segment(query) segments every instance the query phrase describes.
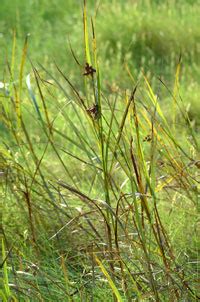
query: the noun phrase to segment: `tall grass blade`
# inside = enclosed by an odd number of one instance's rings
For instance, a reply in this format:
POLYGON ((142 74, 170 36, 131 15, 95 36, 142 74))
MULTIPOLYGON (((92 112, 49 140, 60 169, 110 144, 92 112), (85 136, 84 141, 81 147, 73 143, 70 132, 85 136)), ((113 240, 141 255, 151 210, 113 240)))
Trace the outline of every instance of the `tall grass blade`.
POLYGON ((179 87, 179 81, 181 65, 181 55, 180 55, 176 70, 174 85, 173 94, 173 126, 175 131, 176 127, 176 114, 177 116, 176 109, 177 111, 176 106, 176 100, 178 95, 179 87))
POLYGON ((113 293, 116 297, 118 302, 123 302, 123 299, 118 290, 112 279, 109 274, 102 262, 101 262, 97 256, 95 256, 95 259, 102 272, 108 281, 109 284, 113 292, 113 293))
POLYGON ((17 121, 18 127, 22 126, 21 125, 21 104, 22 90, 23 80, 24 68, 27 54, 28 44, 28 36, 30 35, 27 35, 25 39, 24 45, 23 47, 21 60, 19 76, 19 87, 15 102, 16 109, 17 121))
POLYGON ((85 50, 85 54, 86 64, 87 62, 90 66, 91 64, 90 50, 89 43, 88 31, 87 18, 87 13, 86 4, 86 0, 84 0, 83 15, 84 32, 84 40, 85 50))
POLYGON ((7 261, 5 260, 7 257, 5 249, 4 239, 2 237, 2 255, 3 271, 3 281, 5 292, 6 297, 9 298, 11 294, 9 286, 8 269, 7 265, 7 261))

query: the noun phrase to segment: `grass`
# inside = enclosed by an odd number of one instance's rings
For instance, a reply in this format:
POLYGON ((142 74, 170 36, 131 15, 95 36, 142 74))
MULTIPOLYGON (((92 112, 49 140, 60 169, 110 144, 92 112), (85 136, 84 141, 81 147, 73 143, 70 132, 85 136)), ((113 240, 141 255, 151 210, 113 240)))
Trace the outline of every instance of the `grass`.
POLYGON ((1 279, 2 287, 0 293, 2 301, 198 301, 198 260, 199 166, 199 115, 197 82, 199 73, 198 58, 199 51, 198 2, 147 1, 139 2, 101 1, 96 18, 94 12, 98 5, 94 2, 77 6, 71 1, 60 1, 60 6, 52 0, 49 6, 47 2, 3 1, 1 11, 4 42, 4 53, 2 62, 1 106, 2 114, 0 128, 2 139, 0 150, 1 191, 3 199, 1 279), (70 31, 71 50, 65 51, 64 40, 70 31), (30 37, 24 39, 29 31, 30 37), (13 27, 16 33, 13 38, 13 27), (9 18, 5 18, 8 11, 9 18))

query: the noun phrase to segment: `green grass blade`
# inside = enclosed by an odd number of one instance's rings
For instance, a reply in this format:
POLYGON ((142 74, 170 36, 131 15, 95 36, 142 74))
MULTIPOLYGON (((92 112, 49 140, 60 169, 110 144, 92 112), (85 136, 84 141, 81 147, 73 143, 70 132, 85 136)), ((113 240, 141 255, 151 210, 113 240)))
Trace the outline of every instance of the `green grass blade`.
POLYGON ((177 65, 175 77, 173 93, 173 111, 172 109, 173 117, 173 125, 175 131, 176 121, 176 100, 179 89, 179 79, 180 75, 181 61, 181 57, 180 55, 179 61, 177 65))
POLYGON ((112 279, 106 269, 102 262, 101 262, 97 256, 95 256, 95 259, 102 272, 108 281, 109 284, 113 292, 116 297, 118 302, 123 302, 123 299, 118 290, 112 279))
POLYGON ((9 284, 8 274, 7 261, 4 261, 5 258, 6 260, 6 254, 4 242, 3 237, 2 239, 2 256, 3 262, 2 260, 3 264, 3 280, 5 292, 7 297, 9 297, 11 293, 10 291, 9 284))
POLYGON ((84 0, 83 16, 84 32, 84 39, 85 51, 85 55, 86 61, 90 66, 91 64, 90 50, 89 43, 88 31, 87 20, 87 15, 86 4, 86 0, 84 0))
POLYGON ((27 54, 28 44, 28 34, 25 39, 24 46, 23 48, 21 62, 20 66, 19 79, 19 88, 16 99, 16 105, 15 103, 16 108, 17 122, 19 128, 21 125, 21 98, 22 94, 23 76, 25 63, 27 54))

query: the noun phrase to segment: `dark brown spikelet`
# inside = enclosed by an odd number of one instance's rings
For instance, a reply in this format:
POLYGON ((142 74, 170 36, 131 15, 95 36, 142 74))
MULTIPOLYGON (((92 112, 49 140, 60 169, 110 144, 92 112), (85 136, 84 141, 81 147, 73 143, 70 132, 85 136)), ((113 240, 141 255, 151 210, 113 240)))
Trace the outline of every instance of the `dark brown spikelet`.
POLYGON ((85 68, 84 74, 82 75, 86 76, 90 75, 94 76, 93 75, 96 71, 93 67, 88 64, 90 63, 86 63, 85 68))
POLYGON ((143 140, 143 142, 150 142, 152 139, 151 135, 149 133, 143 140))
POLYGON ((94 119, 96 120, 97 119, 99 114, 98 105, 94 104, 91 108, 89 108, 86 110, 89 115, 94 119))

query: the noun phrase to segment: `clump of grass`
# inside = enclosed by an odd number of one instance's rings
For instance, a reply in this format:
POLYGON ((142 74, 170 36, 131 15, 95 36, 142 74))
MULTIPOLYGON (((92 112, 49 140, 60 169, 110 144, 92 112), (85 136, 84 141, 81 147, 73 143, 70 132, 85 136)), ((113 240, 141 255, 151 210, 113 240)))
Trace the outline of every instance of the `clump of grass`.
MULTIPOLYGON (((170 94, 173 111, 172 123, 176 123, 179 116, 187 126, 186 135, 180 138, 181 134, 174 124, 169 124, 162 108, 162 103, 153 90, 148 78, 144 73, 141 80, 136 82, 128 65, 126 69, 130 78, 131 86, 121 93, 106 94, 102 86, 103 66, 99 66, 94 16, 88 23, 86 5, 84 1, 83 12, 84 42, 85 57, 82 65, 72 48, 72 54, 78 66, 80 83, 72 82, 61 67, 55 64, 55 74, 51 74, 46 67, 32 64, 29 76, 25 78, 23 68, 26 56, 27 42, 24 47, 17 84, 13 77, 14 71, 8 64, 7 68, 11 78, 8 92, 2 98, 3 123, 7 133, 1 148, 1 170, 4 176, 1 188, 5 201, 2 230, 7 253, 3 244, 3 261, 6 284, 2 297, 10 295, 12 290, 17 300, 60 301, 64 299, 68 301, 113 301, 165 301, 198 300, 197 285, 198 264, 197 255, 197 229, 199 149, 198 137, 187 113, 179 98, 179 77, 177 72, 174 90, 170 94), (180 233, 187 229, 188 240, 191 233, 194 233, 190 248, 180 233), (187 217, 188 213, 191 218, 189 227, 187 217), (84 87, 81 91, 76 87, 84 87), (87 28, 91 28, 90 35, 87 28)), ((167 89, 164 81, 159 82, 167 89)))

